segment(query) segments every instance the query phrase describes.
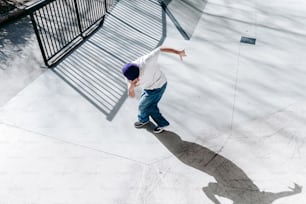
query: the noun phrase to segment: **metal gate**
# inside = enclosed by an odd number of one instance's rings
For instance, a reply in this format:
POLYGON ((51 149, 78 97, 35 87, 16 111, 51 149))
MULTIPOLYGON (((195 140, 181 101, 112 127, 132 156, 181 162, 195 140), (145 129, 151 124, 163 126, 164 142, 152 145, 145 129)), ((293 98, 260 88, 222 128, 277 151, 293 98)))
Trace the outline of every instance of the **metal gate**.
POLYGON ((31 19, 38 41, 45 64, 50 67, 56 63, 71 51, 102 24, 107 13, 116 0, 44 0, 30 7, 28 11, 30 13, 31 19))

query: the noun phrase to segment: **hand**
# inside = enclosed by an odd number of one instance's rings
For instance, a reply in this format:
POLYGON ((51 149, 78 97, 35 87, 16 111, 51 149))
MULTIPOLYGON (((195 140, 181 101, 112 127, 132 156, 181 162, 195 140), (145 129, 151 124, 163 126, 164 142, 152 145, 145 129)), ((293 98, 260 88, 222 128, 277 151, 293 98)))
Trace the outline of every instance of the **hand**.
POLYGON ((301 193, 302 191, 302 186, 300 186, 295 183, 294 186, 294 188, 288 187, 290 189, 295 193, 301 193))
POLYGON ((178 50, 178 55, 179 55, 181 60, 183 60, 183 57, 187 56, 185 52, 185 50, 180 50, 179 52, 178 50))
POLYGON ((139 82, 139 78, 137 78, 132 81, 130 81, 131 85, 133 85, 135 87, 139 85, 137 83, 139 82))
POLYGON ((128 81, 130 82, 128 88, 128 96, 133 97, 135 97, 135 93, 134 88, 139 84, 137 84, 139 80, 139 78, 137 78, 132 81, 128 81))
POLYGON ((135 97, 135 92, 133 87, 132 89, 128 89, 128 96, 133 97, 135 97))

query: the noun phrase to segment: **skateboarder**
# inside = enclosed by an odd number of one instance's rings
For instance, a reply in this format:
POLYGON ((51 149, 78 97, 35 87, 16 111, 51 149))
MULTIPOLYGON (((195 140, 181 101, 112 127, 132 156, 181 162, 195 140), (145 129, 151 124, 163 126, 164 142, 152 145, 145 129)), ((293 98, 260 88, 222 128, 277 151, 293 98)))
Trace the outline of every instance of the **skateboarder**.
POLYGON ((124 76, 128 79, 128 94, 131 98, 135 96, 134 90, 136 86, 140 86, 143 90, 139 101, 138 110, 138 121, 133 125, 137 128, 140 128, 149 123, 149 116, 153 119, 158 126, 152 131, 155 133, 159 133, 163 131, 165 127, 169 125, 169 122, 163 117, 158 108, 158 104, 165 90, 167 85, 167 81, 165 76, 163 72, 161 71, 158 63, 158 59, 160 52, 163 52, 176 54, 180 57, 181 61, 185 55, 186 57, 185 50, 178 50, 171 48, 163 47, 159 47, 147 54, 130 63, 125 64, 122 68, 122 72, 124 76))

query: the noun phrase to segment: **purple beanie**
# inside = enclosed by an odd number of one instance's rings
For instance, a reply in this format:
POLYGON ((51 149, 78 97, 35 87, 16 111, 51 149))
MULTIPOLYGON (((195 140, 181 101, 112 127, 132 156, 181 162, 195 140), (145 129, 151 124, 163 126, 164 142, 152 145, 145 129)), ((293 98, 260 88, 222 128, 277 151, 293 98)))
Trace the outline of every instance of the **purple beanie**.
POLYGON ((139 75, 139 68, 137 64, 132 63, 129 63, 125 64, 122 68, 122 72, 125 77, 130 80, 132 80, 136 79, 139 75))

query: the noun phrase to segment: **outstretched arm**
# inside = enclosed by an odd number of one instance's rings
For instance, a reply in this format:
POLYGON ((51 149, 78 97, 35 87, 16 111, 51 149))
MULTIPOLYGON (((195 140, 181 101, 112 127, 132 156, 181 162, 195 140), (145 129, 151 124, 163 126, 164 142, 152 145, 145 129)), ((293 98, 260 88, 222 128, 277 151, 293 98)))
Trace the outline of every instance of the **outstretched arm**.
POLYGON ((302 192, 302 186, 299 185, 295 183, 293 188, 291 187, 287 187, 292 191, 286 191, 278 193, 276 193, 277 196, 282 197, 288 196, 300 193, 302 192))
POLYGON ((302 186, 298 185, 299 184, 294 184, 294 187, 289 187, 290 191, 285 191, 277 193, 273 193, 263 192, 267 195, 269 195, 271 200, 273 200, 273 201, 283 197, 285 197, 297 194, 302 192, 302 186))
POLYGON ((162 47, 161 46, 160 51, 163 52, 171 53, 179 55, 180 59, 183 60, 183 57, 187 56, 186 55, 185 50, 179 50, 171 48, 166 47, 162 47))
POLYGON ((282 196, 287 196, 297 194, 302 192, 302 186, 298 185, 299 184, 294 183, 294 187, 293 188, 291 187, 287 187, 292 191, 286 191, 278 193, 277 194, 277 195, 282 196))

